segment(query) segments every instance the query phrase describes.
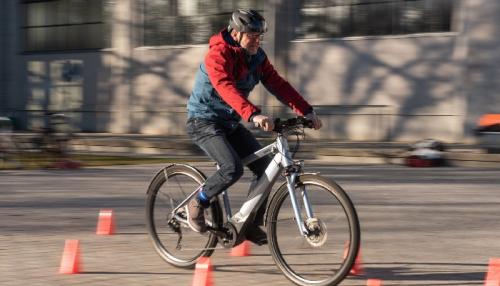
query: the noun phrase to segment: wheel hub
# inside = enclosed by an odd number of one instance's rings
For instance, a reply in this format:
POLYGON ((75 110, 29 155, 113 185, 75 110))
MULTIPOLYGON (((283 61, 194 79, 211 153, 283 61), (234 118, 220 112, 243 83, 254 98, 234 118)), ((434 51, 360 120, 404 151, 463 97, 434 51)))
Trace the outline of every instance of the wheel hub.
POLYGON ((313 247, 319 247, 323 246, 327 239, 328 235, 326 227, 326 226, 327 225, 317 218, 310 218, 306 220, 305 225, 306 229, 308 233, 306 237, 307 242, 313 247))

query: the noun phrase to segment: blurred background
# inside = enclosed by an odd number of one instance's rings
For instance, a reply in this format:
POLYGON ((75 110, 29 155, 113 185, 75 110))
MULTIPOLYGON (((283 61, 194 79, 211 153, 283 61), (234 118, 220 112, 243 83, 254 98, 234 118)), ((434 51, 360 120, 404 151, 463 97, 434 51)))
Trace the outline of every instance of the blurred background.
MULTIPOLYGON (((500 106, 498 99, 500 62, 500 2, 485 0, 289 0, 264 1, 260 0, 52 0, 40 1, 2 0, 0 5, 0 116, 10 119, 14 130, 35 130, 47 124, 47 114, 64 113, 78 132, 155 135, 184 135, 185 108, 194 80, 194 76, 207 50, 209 37, 226 26, 231 12, 238 8, 251 8, 261 11, 267 19, 270 28, 264 39, 263 47, 274 65, 316 108, 327 126, 319 132, 311 133, 311 137, 328 140, 397 142, 433 138, 449 142, 473 142, 476 122, 482 114, 499 112, 500 106)), ((278 117, 287 112, 264 88, 258 87, 250 98, 266 112, 278 117)))

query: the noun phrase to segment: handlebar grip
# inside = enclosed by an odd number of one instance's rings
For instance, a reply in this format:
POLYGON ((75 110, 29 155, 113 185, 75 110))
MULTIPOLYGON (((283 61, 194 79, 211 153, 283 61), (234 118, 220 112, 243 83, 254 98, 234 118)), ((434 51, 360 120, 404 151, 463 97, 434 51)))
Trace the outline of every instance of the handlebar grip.
POLYGON ((305 124, 304 124, 307 128, 314 129, 314 122, 311 120, 307 120, 305 124))
POLYGON ((314 127, 314 123, 313 121, 301 116, 298 117, 292 118, 291 118, 284 120, 283 120, 279 118, 275 118, 274 123, 275 126, 274 131, 277 132, 281 132, 282 130, 301 125, 304 127, 313 129, 314 127))
POLYGON ((314 122, 311 120, 310 120, 303 116, 297 118, 300 124, 302 124, 304 127, 313 129, 314 127, 314 122))

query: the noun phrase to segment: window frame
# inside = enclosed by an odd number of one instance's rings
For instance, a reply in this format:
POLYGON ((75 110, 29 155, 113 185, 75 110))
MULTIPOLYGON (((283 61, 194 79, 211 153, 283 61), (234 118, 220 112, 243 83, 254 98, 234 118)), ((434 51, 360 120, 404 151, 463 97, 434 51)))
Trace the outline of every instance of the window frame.
MULTIPOLYGON (((413 35, 444 33, 456 33, 456 27, 455 20, 459 0, 319 0, 320 5, 312 6, 302 5, 298 13, 298 18, 293 37, 294 41, 322 39, 350 38, 359 37, 397 37, 413 35), (440 15, 445 15, 445 20, 439 23, 448 26, 444 29, 424 29, 413 31, 404 25, 403 12, 408 12, 407 8, 408 4, 420 2, 424 5, 426 1, 432 1, 435 6, 448 6, 446 13, 440 15), (359 27, 353 26, 353 9, 350 7, 359 6, 377 5, 378 4, 391 4, 396 7, 391 10, 391 17, 389 21, 394 22, 388 25, 392 27, 390 32, 370 33, 356 32, 356 30, 361 31, 369 28, 367 24, 370 21, 366 20, 364 26, 359 27), (309 17, 318 17, 317 21, 309 21, 309 25, 315 26, 329 25, 327 24, 336 18, 329 16, 325 11, 332 7, 347 7, 348 15, 347 20, 349 26, 346 30, 338 33, 334 33, 323 28, 316 31, 310 31, 313 29, 307 27, 308 22, 304 20, 304 10, 317 9, 323 12, 309 17), (312 37, 307 35, 313 33, 312 37)), ((347 25, 341 20, 337 20, 338 26, 347 25)), ((428 16, 422 15, 419 20, 425 20, 428 16)), ((433 16, 434 18, 440 12, 436 12, 433 16)), ((426 25, 425 21, 419 24, 426 25)))
MULTIPOLYGON (((159 17, 161 19, 171 18, 173 23, 179 24, 178 18, 182 18, 184 23, 194 23, 197 21, 190 21, 190 19, 203 17, 214 18, 219 17, 222 19, 211 21, 213 30, 207 31, 199 31, 196 24, 192 25, 196 28, 189 33, 181 31, 176 34, 177 38, 183 38, 179 35, 189 34, 181 40, 167 41, 158 40, 157 42, 151 41, 148 37, 157 38, 161 38, 147 30, 157 28, 154 23, 148 21, 148 8, 145 6, 152 2, 145 0, 140 2, 140 9, 142 17, 142 28, 140 32, 139 41, 136 47, 141 49, 148 48, 177 47, 187 47, 207 45, 210 37, 228 26, 229 19, 233 11, 239 8, 247 9, 251 8, 256 10, 260 13, 264 13, 266 5, 265 0, 251 0, 247 1, 242 5, 242 1, 234 0, 219 1, 211 0, 220 6, 225 6, 226 10, 221 11, 219 7, 212 9, 206 9, 207 13, 203 14, 197 13, 186 15, 179 15, 178 11, 171 11, 159 17), (189 39, 189 35, 193 39, 193 32, 201 35, 199 39, 194 41, 189 39), (221 24, 213 24, 218 22, 221 24)), ((205 0, 194 0, 195 5, 203 5, 208 6, 211 4, 205 0)), ((170 0, 174 2, 187 1, 185 0, 170 0)), ((170 6, 179 8, 178 3, 170 6)), ((157 0, 159 1, 170 2, 167 0, 157 0)), ((171 31, 177 27, 170 27, 171 31)), ((163 33, 160 30, 156 35, 163 33)), ((200 9, 198 6, 196 9, 200 9)))
MULTIPOLYGON (((20 0, 19 5, 20 32, 21 30, 20 42, 21 54, 27 54, 73 52, 81 52, 103 50, 111 47, 111 28, 110 23, 107 19, 113 8, 113 1, 105 0, 95 0, 92 7, 95 11, 99 11, 99 15, 90 14, 91 18, 97 18, 91 21, 72 21, 68 19, 59 23, 56 19, 53 23, 31 24, 29 18, 29 5, 38 4, 59 2, 60 7, 65 7, 63 13, 67 14, 70 7, 70 3, 63 0, 20 0), (38 45, 35 39, 31 38, 30 32, 33 32, 37 30, 46 30, 45 34, 56 33, 59 35, 54 37, 43 35, 38 35, 40 38, 38 45), (96 33, 100 33, 95 37, 91 37, 94 43, 87 46, 81 44, 89 41, 89 38, 85 36, 96 33), (60 36, 62 31, 67 36, 60 36)), ((80 15, 84 18, 90 15, 84 15, 85 12, 92 12, 91 8, 88 10, 82 11, 80 15)), ((46 15, 41 16, 47 18, 51 15, 46 15)), ((77 8, 73 11, 80 11, 77 8)))

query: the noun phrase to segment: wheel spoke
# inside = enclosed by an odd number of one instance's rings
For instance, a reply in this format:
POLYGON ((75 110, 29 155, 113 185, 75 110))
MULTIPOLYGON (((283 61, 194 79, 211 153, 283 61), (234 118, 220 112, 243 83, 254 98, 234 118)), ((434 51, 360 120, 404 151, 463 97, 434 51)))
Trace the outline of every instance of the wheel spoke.
POLYGON ((156 197, 160 199, 164 202, 166 203, 170 203, 173 199, 167 194, 163 192, 159 192, 156 197))

